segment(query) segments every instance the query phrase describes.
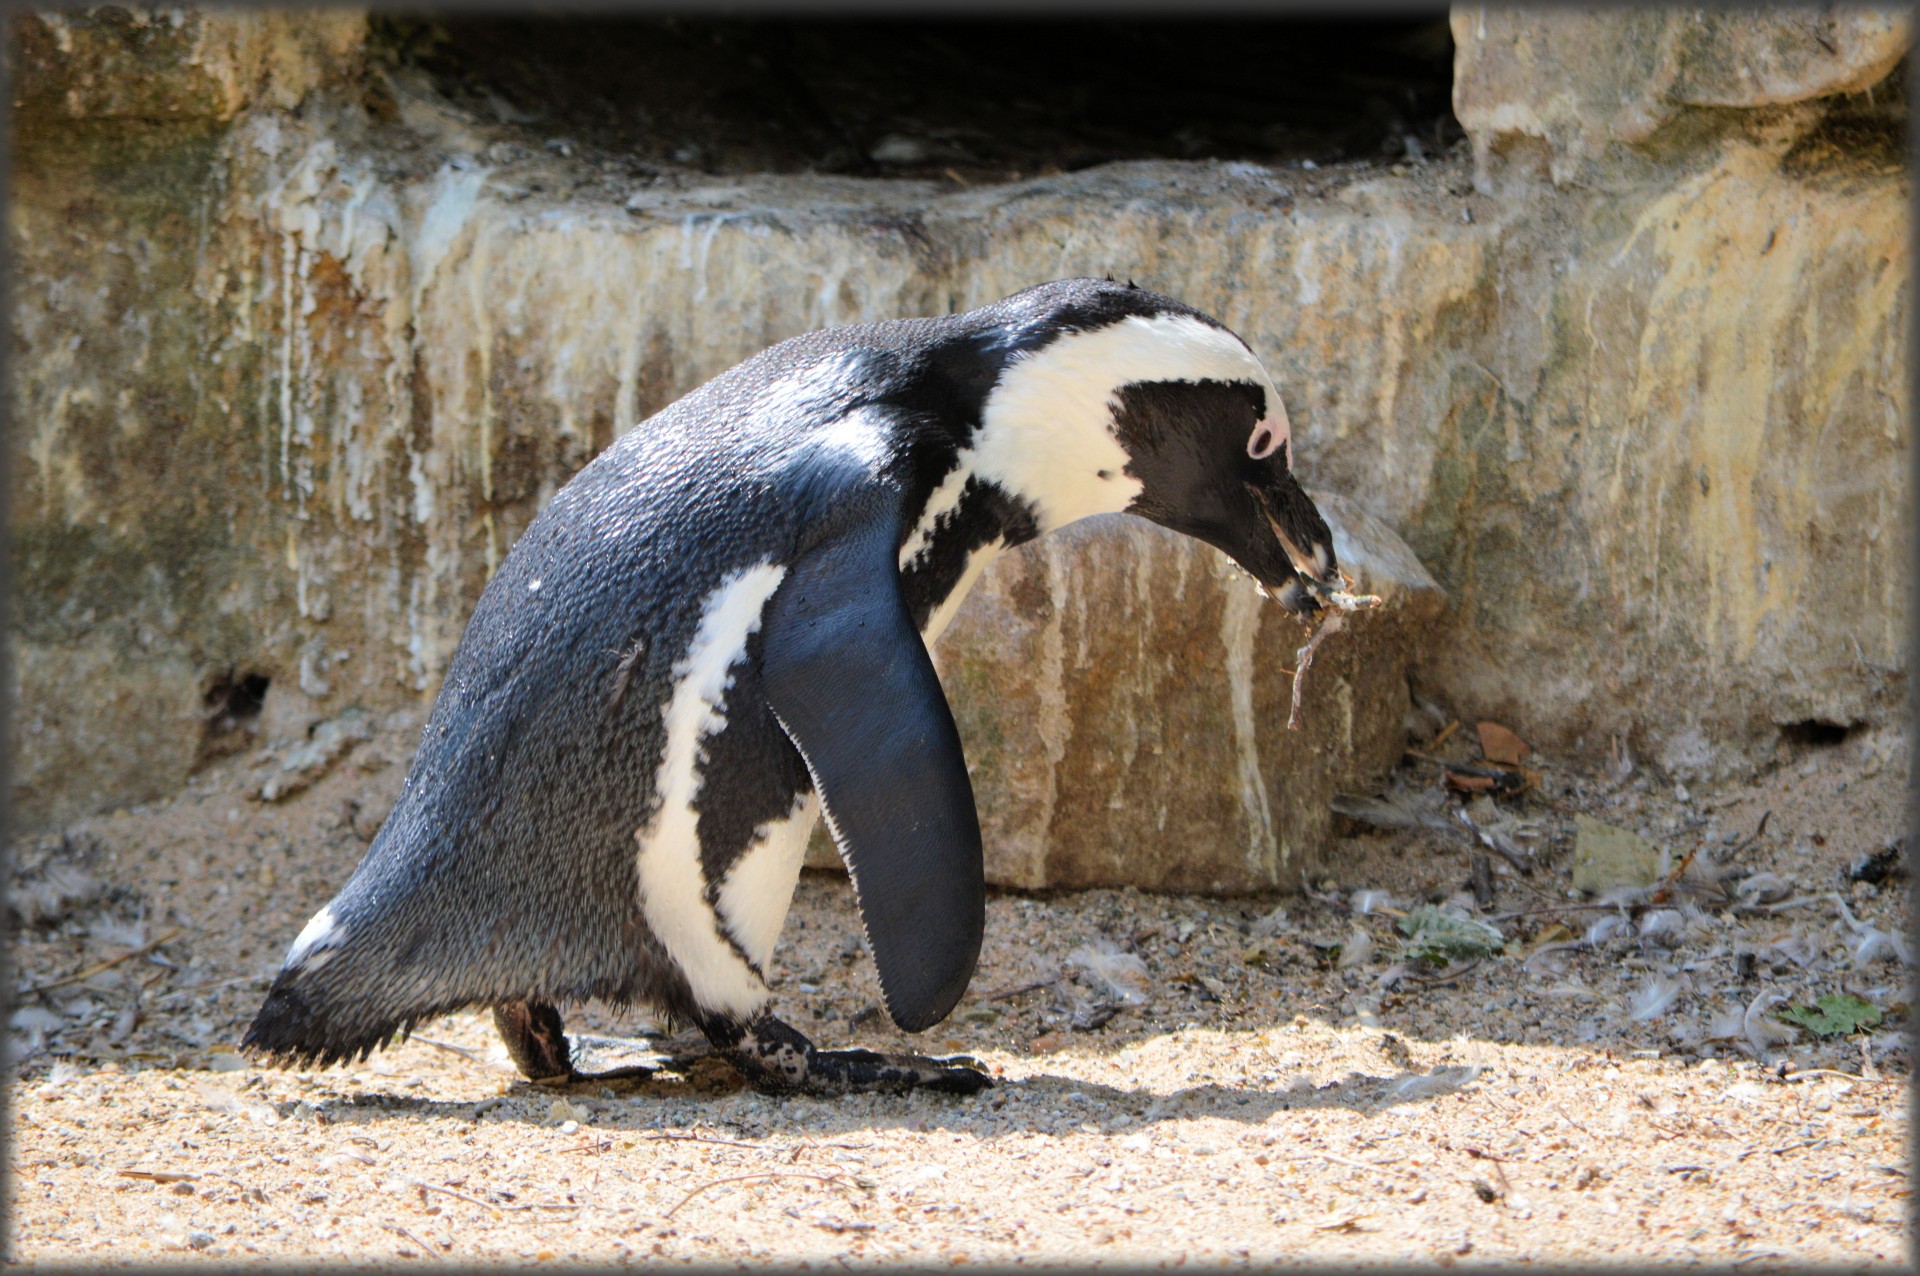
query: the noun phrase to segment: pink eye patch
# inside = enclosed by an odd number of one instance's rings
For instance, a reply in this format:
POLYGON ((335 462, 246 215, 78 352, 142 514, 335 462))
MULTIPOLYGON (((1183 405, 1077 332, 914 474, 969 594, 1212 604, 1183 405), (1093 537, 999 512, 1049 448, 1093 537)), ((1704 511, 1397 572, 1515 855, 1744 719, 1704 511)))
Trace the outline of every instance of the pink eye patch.
POLYGON ((1269 421, 1261 421, 1254 429, 1248 440, 1247 449, 1249 456, 1257 460, 1264 459, 1275 451, 1285 440, 1285 434, 1269 421))

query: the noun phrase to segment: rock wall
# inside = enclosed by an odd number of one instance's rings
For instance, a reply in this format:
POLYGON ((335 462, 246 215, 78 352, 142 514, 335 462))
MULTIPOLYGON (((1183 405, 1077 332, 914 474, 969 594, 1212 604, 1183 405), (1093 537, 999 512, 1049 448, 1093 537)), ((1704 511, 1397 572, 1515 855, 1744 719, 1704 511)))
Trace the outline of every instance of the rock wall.
MULTIPOLYGON (((294 735, 349 705, 422 704, 489 572, 556 487, 619 431, 770 341, 821 325, 962 308, 1068 273, 1116 274, 1185 298, 1233 325, 1268 361, 1290 402, 1302 468, 1405 539, 1452 601, 1411 628, 1402 656, 1417 686, 1464 711, 1520 724, 1546 747, 1596 757, 1616 735, 1683 776, 1764 758, 1783 723, 1893 720, 1906 678, 1908 175, 1904 142, 1873 110, 1836 94, 1869 91, 1907 42, 1905 19, 1842 10, 1821 28, 1783 19, 1456 11, 1456 108, 1475 155, 1391 167, 1147 162, 962 190, 940 182, 699 175, 633 179, 468 119, 371 55, 355 14, 15 16, 11 481, 15 819, 29 827, 175 790, 208 757, 245 743, 246 690, 270 678, 260 726, 294 735), (1581 105, 1642 85, 1651 126, 1608 124, 1581 105), (1758 105, 1720 105, 1753 49, 1770 49, 1758 105)), ((1186 887, 1265 885, 1289 878, 1317 854, 1325 813, 1261 825, 1239 778, 1244 713, 1266 733, 1275 666, 1297 642, 1211 585, 1203 606, 1149 608, 1139 581, 1202 580, 1219 556, 1106 524, 1029 547, 997 564, 942 645, 942 665, 963 684, 993 657, 1055 646, 1067 689, 995 682, 995 696, 1040 733, 1045 776, 1015 774, 1033 748, 973 750, 981 785, 1005 794, 998 881, 1110 881, 1123 859, 1142 881, 1186 887), (1141 828, 1102 815, 1116 795, 1157 813, 1160 787, 1219 777, 1225 853, 1245 877, 1126 850, 1141 828), (1167 739, 1194 747, 1149 772, 1126 753, 1157 714, 1167 739), (1068 642, 1076 618, 1136 606, 1141 637, 1090 629, 1068 642), (1172 686, 1179 653, 1193 653, 1196 685, 1172 686), (1252 654, 1216 635, 1252 624, 1252 654)), ((1269 807, 1317 811, 1328 778, 1264 737, 1255 742, 1269 807)), ((1194 815, 1182 837, 1203 840, 1215 817, 1194 815)))

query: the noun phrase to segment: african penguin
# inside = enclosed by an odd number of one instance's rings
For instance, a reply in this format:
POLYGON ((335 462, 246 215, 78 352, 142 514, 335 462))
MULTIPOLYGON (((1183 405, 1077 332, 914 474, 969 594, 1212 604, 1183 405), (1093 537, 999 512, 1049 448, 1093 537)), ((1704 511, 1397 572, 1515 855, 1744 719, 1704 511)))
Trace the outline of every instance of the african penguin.
POLYGON ((647 1004, 698 1027, 758 1088, 826 1093, 929 1087, 970 1093, 988 1080, 964 1061, 820 1049, 770 1013, 766 976, 816 815, 824 814, 848 869, 890 1016, 905 1031, 925 1030, 953 1010, 976 967, 986 911, 979 825, 960 741, 927 650, 993 556, 1092 513, 1128 511, 1220 547, 1292 610, 1309 613, 1338 579, 1329 529, 1292 474, 1289 421, 1274 383, 1245 343, 1206 314, 1131 284, 1081 279, 1045 283, 965 314, 830 328, 782 342, 704 384, 620 438, 559 491, 488 582, 453 656, 398 802, 348 883, 295 939, 242 1048, 279 1065, 357 1060, 425 1019, 466 1007, 489 1006, 518 1067, 536 1080, 577 1076, 556 1005, 590 999, 647 1004))

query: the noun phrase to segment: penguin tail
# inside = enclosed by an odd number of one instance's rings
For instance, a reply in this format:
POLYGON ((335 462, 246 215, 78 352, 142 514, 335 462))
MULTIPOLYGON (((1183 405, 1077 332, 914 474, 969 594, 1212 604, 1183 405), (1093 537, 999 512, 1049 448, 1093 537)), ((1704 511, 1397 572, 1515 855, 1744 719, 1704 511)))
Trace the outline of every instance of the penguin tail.
POLYGON ((419 1017, 400 1019, 362 1013, 346 1015, 329 1012, 325 1001, 312 999, 300 986, 298 969, 282 970, 240 1044, 241 1054, 275 1068, 324 1066, 362 1061, 375 1050, 406 1039, 419 1017))

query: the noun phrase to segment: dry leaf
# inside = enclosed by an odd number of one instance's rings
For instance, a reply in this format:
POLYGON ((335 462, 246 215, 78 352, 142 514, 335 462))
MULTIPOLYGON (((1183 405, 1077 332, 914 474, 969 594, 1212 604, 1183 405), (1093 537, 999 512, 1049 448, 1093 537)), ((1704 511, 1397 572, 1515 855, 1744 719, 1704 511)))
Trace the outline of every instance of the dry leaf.
POLYGON ((1555 922, 1540 931, 1534 938, 1533 942, 1536 946, 1551 943, 1566 941, 1572 939, 1572 933, 1563 922, 1555 922))
POLYGON ((1498 782, 1492 777, 1460 773, 1449 769, 1445 773, 1445 781, 1448 786, 1460 791, 1472 793, 1485 793, 1493 791, 1498 782))
POLYGON ((1530 746, 1511 731, 1498 723, 1483 721, 1476 724, 1484 757, 1491 763, 1518 766, 1531 752, 1530 746))

